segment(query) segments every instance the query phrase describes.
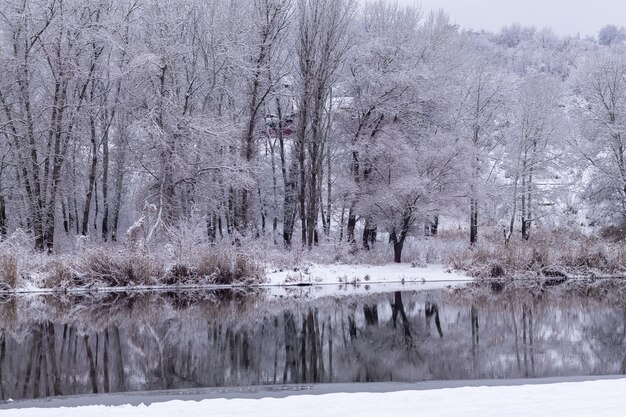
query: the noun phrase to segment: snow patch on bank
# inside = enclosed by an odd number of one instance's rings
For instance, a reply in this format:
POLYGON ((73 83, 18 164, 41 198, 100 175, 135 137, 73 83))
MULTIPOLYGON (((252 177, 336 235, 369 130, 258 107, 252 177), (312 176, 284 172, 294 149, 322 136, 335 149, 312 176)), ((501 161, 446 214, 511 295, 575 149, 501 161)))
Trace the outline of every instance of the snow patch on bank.
POLYGON ((310 284, 368 284, 391 283, 438 283, 442 286, 470 281, 473 279, 464 274, 450 270, 442 265, 429 265, 425 267, 415 267, 410 264, 364 265, 347 265, 343 264, 325 265, 314 264, 308 267, 280 271, 273 269, 269 269, 266 274, 271 285, 310 284))
POLYGON ((270 268, 266 269, 267 282, 264 286, 269 289, 269 295, 276 297, 317 298, 327 296, 365 295, 373 293, 418 290, 434 290, 461 285, 471 282, 473 278, 440 265, 434 264, 422 267, 416 267, 410 264, 394 264, 383 265, 369 265, 359 264, 355 265, 337 264, 326 265, 316 264, 301 268, 278 270, 270 268))

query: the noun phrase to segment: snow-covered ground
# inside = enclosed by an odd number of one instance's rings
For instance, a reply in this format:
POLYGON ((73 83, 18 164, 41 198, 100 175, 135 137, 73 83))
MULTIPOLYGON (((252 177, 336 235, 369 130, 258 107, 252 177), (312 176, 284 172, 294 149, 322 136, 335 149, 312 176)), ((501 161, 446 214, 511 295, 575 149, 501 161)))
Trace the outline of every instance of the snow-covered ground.
POLYGON ((400 264, 393 264, 383 265, 349 265, 343 264, 321 265, 315 265, 295 270, 285 270, 279 271, 271 269, 267 270, 267 277, 271 285, 280 285, 301 283, 320 284, 369 284, 392 283, 439 283, 443 285, 471 280, 469 276, 451 270, 441 265, 430 265, 422 267, 415 267, 408 263, 400 264))
POLYGON ((316 297, 336 295, 350 295, 365 294, 375 292, 388 292, 404 290, 431 290, 468 283, 472 278, 459 272, 453 271, 439 264, 415 267, 408 263, 394 264, 383 265, 354 265, 338 264, 324 265, 316 264, 295 270, 278 270, 270 268, 266 271, 268 280, 266 286, 270 288, 270 295, 279 296, 293 296, 316 297))
POLYGON ((354 265, 336 264, 326 265, 314 264, 304 268, 279 270, 271 268, 266 269, 267 282, 264 286, 269 287, 269 296, 282 297, 309 297, 314 298, 326 296, 367 294, 375 292, 383 292, 421 290, 431 290, 468 283, 472 278, 462 273, 450 270, 442 265, 436 264, 415 267, 408 263, 400 264, 395 264, 383 265, 354 265))
POLYGON ((192 401, 177 400, 136 406, 127 405, 113 406, 98 405, 69 408, 31 408, 4 410, 2 416, 25 417, 50 417, 54 416, 73 417, 154 417, 183 415, 187 417, 221 416, 278 417, 295 416, 299 417, 350 416, 391 416, 395 417, 425 415, 431 417, 443 416, 510 417, 548 416, 553 417, 596 417, 623 416, 626 409, 626 378, 594 381, 512 386, 485 386, 375 393, 338 393, 319 395, 297 395, 279 398, 243 399, 225 399, 221 398, 192 401))

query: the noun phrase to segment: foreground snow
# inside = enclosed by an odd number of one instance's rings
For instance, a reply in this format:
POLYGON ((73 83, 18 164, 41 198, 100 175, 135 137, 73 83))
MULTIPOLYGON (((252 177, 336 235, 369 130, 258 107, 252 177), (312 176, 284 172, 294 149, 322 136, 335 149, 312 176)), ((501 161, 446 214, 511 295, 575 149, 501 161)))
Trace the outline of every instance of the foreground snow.
POLYGON ((16 417, 33 416, 41 417, 62 416, 66 417, 107 416, 127 417, 132 416, 153 417, 182 415, 186 417, 223 416, 275 417, 295 416, 299 417, 344 416, 356 415, 362 417, 386 415, 397 417, 424 415, 429 416, 500 417, 557 416, 570 417, 605 416, 623 416, 626 408, 626 379, 607 380, 534 385, 450 388, 419 391, 406 391, 383 393, 340 393, 320 395, 298 395, 282 398, 242 399, 211 399, 200 401, 172 401, 136 406, 91 406, 71 408, 32 408, 4 411, 3 415, 16 417))

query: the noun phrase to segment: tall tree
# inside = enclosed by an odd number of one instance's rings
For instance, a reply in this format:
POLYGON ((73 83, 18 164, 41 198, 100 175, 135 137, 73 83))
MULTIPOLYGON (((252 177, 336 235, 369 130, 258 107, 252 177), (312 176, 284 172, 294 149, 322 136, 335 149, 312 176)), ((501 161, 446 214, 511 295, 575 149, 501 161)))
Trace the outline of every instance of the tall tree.
MULTIPOLYGON (((480 207, 487 191, 487 186, 492 179, 496 162, 491 157, 494 152, 499 149, 502 143, 501 130, 505 118, 499 117, 503 109, 505 89, 508 85, 506 77, 498 68, 494 57, 488 53, 480 54, 477 50, 473 50, 467 60, 464 77, 465 81, 459 99, 459 122, 460 134, 465 137, 468 164, 466 172, 469 190, 467 196, 469 202, 470 244, 474 245, 478 241, 479 220, 480 207)), ((477 40, 471 39, 468 46, 476 46, 477 40)))
POLYGON ((351 0, 325 0, 319 1, 299 0, 297 4, 298 31, 296 41, 297 66, 296 70, 298 91, 297 110, 296 152, 298 156, 300 174, 299 195, 302 244, 311 248, 316 239, 320 196, 319 179, 322 175, 326 137, 327 109, 331 105, 330 100, 332 89, 352 42, 349 35, 351 24, 355 11, 355 2, 351 0))
POLYGON ((506 238, 507 244, 512 238, 518 211, 522 238, 526 240, 530 237, 531 225, 537 220, 540 201, 548 196, 550 186, 555 187, 548 178, 552 162, 556 160, 552 151, 558 130, 562 123, 562 112, 559 106, 561 98, 558 80, 546 75, 529 75, 522 80, 513 96, 514 100, 511 111, 511 121, 507 144, 508 156, 505 167, 512 179, 512 200, 511 215, 506 238))

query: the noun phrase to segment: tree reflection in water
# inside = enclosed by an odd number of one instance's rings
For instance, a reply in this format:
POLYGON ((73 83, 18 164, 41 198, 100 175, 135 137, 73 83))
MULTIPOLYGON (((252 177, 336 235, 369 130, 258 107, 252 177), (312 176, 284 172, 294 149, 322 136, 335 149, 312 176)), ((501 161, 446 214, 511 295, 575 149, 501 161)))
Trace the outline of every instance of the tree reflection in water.
POLYGON ((263 384, 506 378, 626 373, 626 308, 583 298, 542 295, 538 297, 510 295, 475 297, 444 292, 400 292, 359 297, 326 298, 315 300, 269 300, 263 293, 222 292, 166 293, 23 297, 4 299, 0 304, 0 398, 4 400, 70 394, 263 384))

